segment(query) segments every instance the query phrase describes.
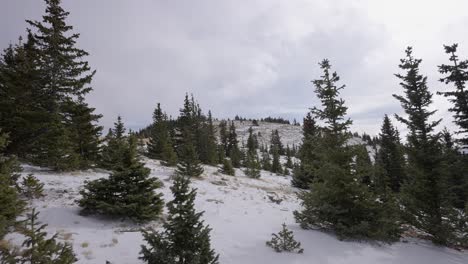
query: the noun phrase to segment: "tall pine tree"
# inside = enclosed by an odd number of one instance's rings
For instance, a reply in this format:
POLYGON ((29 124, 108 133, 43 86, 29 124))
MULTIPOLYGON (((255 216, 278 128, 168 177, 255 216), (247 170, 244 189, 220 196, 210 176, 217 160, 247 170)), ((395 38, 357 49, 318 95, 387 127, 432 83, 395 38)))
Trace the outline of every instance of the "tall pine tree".
POLYGON ((323 106, 322 108, 313 107, 312 112, 319 120, 324 121, 323 135, 319 143, 320 164, 318 164, 315 177, 311 185, 311 191, 302 191, 299 196, 304 210, 294 212, 295 218, 303 228, 315 227, 334 230, 340 238, 366 238, 384 240, 391 240, 399 238, 399 231, 398 224, 394 222, 387 222, 383 209, 386 205, 377 201, 367 185, 362 184, 352 166, 354 154, 352 147, 345 144, 350 136, 348 129, 351 124, 351 120, 345 117, 347 110, 343 99, 339 98, 340 91, 344 86, 337 86, 339 78, 336 72, 331 72, 331 66, 328 60, 323 60, 320 64, 323 74, 320 79, 314 80, 315 91, 323 106))
POLYGON ((438 93, 450 98, 449 101, 454 105, 448 110, 454 113, 455 122, 459 127, 458 134, 462 135, 461 143, 468 146, 468 91, 465 86, 468 79, 468 60, 459 60, 457 54, 456 55, 458 44, 454 44, 450 46, 444 46, 445 52, 450 56, 449 60, 453 64, 449 65, 443 64, 439 66, 439 73, 447 75, 439 80, 447 84, 452 84, 456 87, 454 91, 439 92, 438 93))
POLYGON ((403 194, 402 199, 408 219, 415 226, 432 235, 433 242, 440 244, 448 244, 452 235, 451 224, 446 220, 451 218, 451 207, 449 203, 446 185, 446 177, 443 171, 443 161, 440 144, 438 143, 439 135, 433 130, 442 120, 430 121, 430 117, 437 111, 428 109, 432 102, 432 95, 427 86, 427 77, 420 74, 419 69, 422 60, 414 58, 412 54, 412 48, 408 47, 405 51, 406 57, 402 59, 399 66, 404 74, 396 74, 404 91, 404 96, 398 95, 393 95, 400 103, 407 117, 396 115, 397 120, 406 125, 409 131, 407 138, 408 172, 409 178, 407 184, 403 186, 403 194))

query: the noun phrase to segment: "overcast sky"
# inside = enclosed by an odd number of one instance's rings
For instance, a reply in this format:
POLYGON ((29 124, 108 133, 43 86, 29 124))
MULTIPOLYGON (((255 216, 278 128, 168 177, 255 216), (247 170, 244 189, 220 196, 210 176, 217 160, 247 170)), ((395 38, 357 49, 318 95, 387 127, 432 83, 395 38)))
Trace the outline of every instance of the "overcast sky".
MULTIPOLYGON (((237 114, 248 117, 279 116, 301 120, 309 108, 317 104, 310 81, 319 77, 320 71, 317 63, 324 58, 328 58, 346 86, 342 94, 349 108, 349 116, 354 120, 353 131, 378 133, 383 115, 401 112, 401 106, 390 94, 403 92, 393 74, 399 72, 398 64, 406 46, 413 45, 416 58, 423 58, 422 73, 428 75, 431 92, 448 88, 437 80, 441 77, 437 70, 437 65, 448 62, 442 44, 459 43, 460 56, 468 59, 468 0, 427 1, 403 0, 379 1, 371 0, 343 1, 321 0, 196 0, 141 0, 135 1, 125 0, 63 0, 63 7, 71 13, 67 22, 74 26, 74 31, 81 34, 77 45, 90 53, 88 60, 97 73, 93 82, 94 90, 86 100, 105 116, 101 123, 108 128, 119 113, 127 125, 134 128, 142 127, 150 123, 152 111, 157 102, 161 102, 163 109, 173 116, 177 115, 185 93, 193 93, 205 111, 211 109, 215 117, 232 117, 237 114)), ((0 0, 0 47, 4 48, 25 33, 25 19, 40 20, 45 6, 41 0, 0 0)), ((445 119, 440 129, 445 125, 451 126, 452 118, 445 98, 435 95, 433 107, 439 110, 437 115, 445 119)))

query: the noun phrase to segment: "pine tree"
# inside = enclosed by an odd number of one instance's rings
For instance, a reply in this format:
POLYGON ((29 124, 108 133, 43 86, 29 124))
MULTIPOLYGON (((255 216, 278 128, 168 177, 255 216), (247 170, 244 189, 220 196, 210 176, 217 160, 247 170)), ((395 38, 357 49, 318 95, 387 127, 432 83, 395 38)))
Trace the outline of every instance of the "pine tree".
POLYGON ((453 65, 447 65, 443 64, 439 66, 439 73, 447 75, 439 80, 446 84, 454 83, 455 91, 441 92, 437 93, 450 98, 449 101, 454 105, 448 110, 454 113, 455 123, 459 126, 460 130, 456 133, 462 135, 461 143, 468 146, 468 91, 465 86, 468 79, 468 60, 459 60, 456 54, 458 45, 454 44, 450 46, 444 46, 445 52, 450 56, 449 60, 453 65))
POLYGON ((100 164, 104 169, 114 170, 118 169, 122 166, 124 154, 127 148, 129 147, 127 138, 125 135, 126 130, 123 122, 120 116, 118 116, 117 121, 114 125, 114 129, 110 129, 108 135, 107 133, 105 141, 106 145, 102 149, 101 160, 100 164))
POLYGON ((161 182, 156 178, 149 177, 150 173, 150 169, 146 168, 143 163, 138 160, 136 147, 137 147, 135 135, 131 135, 128 140, 127 146, 124 151, 121 163, 108 178, 102 178, 86 183, 84 189, 80 192, 82 199, 78 202, 85 214, 91 213, 95 213, 118 217, 127 218, 138 221, 147 221, 156 219, 162 211, 163 203, 162 194, 155 194, 155 190, 161 187, 161 182))
POLYGON ((147 157, 155 159, 162 159, 164 148, 166 147, 169 135, 167 125, 167 116, 162 110, 159 102, 153 113, 153 122, 151 126, 149 142, 147 144, 147 157))
POLYGON ((313 118, 311 113, 309 112, 303 121, 303 133, 302 144, 300 147, 298 155, 300 161, 299 165, 295 167, 293 171, 292 184, 294 186, 303 189, 308 189, 315 176, 319 160, 317 152, 317 143, 320 138, 319 129, 314 118, 313 118))
POLYGON ((100 139, 103 127, 96 124, 103 115, 94 114, 95 108, 90 108, 81 95, 76 102, 69 101, 66 105, 69 121, 70 119, 70 127, 71 131, 70 138, 73 143, 74 152, 78 154, 79 158, 79 169, 87 169, 97 164, 99 160, 100 150, 100 139))
POLYGON ((76 263, 77 260, 74 253, 71 245, 57 242, 57 234, 47 239, 47 234, 44 230, 47 225, 42 225, 38 220, 38 216, 39 212, 36 212, 34 208, 31 213, 27 214, 27 219, 22 224, 19 231, 26 237, 22 245, 22 249, 18 252, 6 249, 0 249, 0 261, 3 259, 11 261, 6 263, 12 263, 49 264, 63 264, 76 263))
POLYGON ((347 130, 352 122, 345 117, 347 110, 343 100, 338 96, 344 86, 336 86, 339 78, 336 72, 330 73, 331 66, 328 60, 323 60, 320 65, 324 73, 321 79, 314 80, 315 91, 324 108, 314 107, 311 113, 326 124, 322 129, 322 135, 317 148, 317 152, 320 156, 320 161, 315 172, 316 174, 311 185, 311 191, 302 191, 299 195, 304 210, 294 212, 296 220, 304 228, 315 227, 333 230, 341 238, 377 239, 382 240, 393 240, 399 238, 399 224, 393 221, 386 221, 386 215, 384 209, 387 204, 379 202, 367 186, 361 183, 359 176, 352 168, 352 162, 355 155, 351 146, 345 144, 351 135, 347 130))
POLYGON ((223 164, 221 171, 223 173, 228 175, 235 176, 235 170, 230 159, 224 159, 223 164))
POLYGON ((22 37, 16 46, 11 45, 5 50, 0 59, 0 126, 4 132, 10 135, 9 139, 10 143, 5 150, 8 154, 13 154, 26 160, 32 154, 34 142, 44 135, 47 126, 44 121, 48 119, 48 114, 46 110, 47 96, 41 87, 41 74, 39 66, 39 60, 34 38, 29 31, 26 43, 22 44, 22 37))
POLYGON ((274 146, 277 150, 280 156, 284 154, 284 148, 281 141, 281 136, 280 138, 279 133, 277 129, 276 129, 272 131, 270 142, 271 146, 270 150, 274 150, 273 149, 274 146))
POLYGON ((303 253, 304 250, 301 247, 301 243, 296 241, 294 238, 293 232, 287 229, 285 223, 282 224, 282 229, 278 234, 274 234, 273 232, 272 237, 273 236, 271 240, 266 242, 266 245, 273 248, 276 252, 281 252, 285 251, 288 252, 292 252, 303 253))
POLYGON ((178 162, 178 159, 177 154, 174 149, 171 137, 169 136, 166 142, 163 146, 163 150, 161 160, 162 158, 162 164, 166 166, 176 166, 178 162))
POLYGON ((271 172, 278 174, 282 174, 283 172, 282 167, 280 161, 280 157, 279 150, 277 146, 272 145, 270 149, 271 149, 273 159, 272 160, 271 172))
POLYGON ((217 151, 216 138, 215 134, 216 132, 214 127, 211 112, 210 110, 208 113, 207 121, 201 124, 200 142, 199 144, 204 147, 200 149, 199 156, 200 154, 200 161, 206 164, 213 165, 217 164, 217 151))
POLYGON ((409 131, 407 138, 408 172, 409 178, 407 184, 403 186, 402 202, 405 207, 405 212, 411 224, 432 235, 432 241, 439 244, 447 244, 452 234, 451 225, 446 219, 450 219, 451 207, 448 202, 442 156, 440 144, 438 144, 439 136, 433 133, 434 128, 439 124, 441 120, 432 121, 428 120, 436 111, 428 110, 432 100, 432 94, 428 91, 427 78, 419 73, 419 67, 422 60, 412 57, 412 47, 407 47, 406 56, 399 65, 404 74, 395 74, 400 79, 405 95, 393 95, 401 104, 408 117, 406 118, 396 115, 397 120, 406 125, 409 131))
POLYGON ((468 201, 468 158, 466 155, 462 155, 459 150, 456 146, 451 134, 447 129, 443 129, 441 140, 444 164, 447 168, 446 172, 447 176, 447 184, 449 197, 451 205, 460 210, 464 210, 465 206, 468 201))
POLYGON ((227 151, 228 155, 226 156, 230 157, 232 163, 235 168, 239 168, 241 165, 242 158, 242 154, 239 148, 238 143, 237 135, 235 126, 234 121, 232 121, 229 128, 229 132, 227 142, 227 151))
POLYGON ((27 175, 29 176, 23 178, 23 180, 21 184, 21 194, 27 198, 28 199, 39 198, 45 196, 43 192, 43 190, 44 184, 39 181, 39 179, 38 179, 31 174, 27 175))
POLYGON ((392 124, 389 117, 385 115, 382 126, 380 135, 380 148, 378 151, 378 161, 383 173, 385 174, 388 179, 388 184, 393 192, 399 192, 401 186, 403 182, 406 178, 405 169, 405 162, 402 147, 401 145, 398 131, 392 124))
POLYGON ((290 149, 288 144, 285 153, 286 151, 286 162, 285 167, 291 169, 293 168, 293 164, 291 156, 292 156, 291 150, 290 149))
POLYGON ((176 176, 173 185, 171 189, 174 199, 167 204, 169 214, 167 219, 163 226, 164 230, 161 232, 150 230, 143 231, 143 236, 148 245, 143 245, 140 259, 150 264, 181 264, 185 263, 198 264, 213 264, 218 263, 218 255, 211 249, 210 242, 210 234, 211 229, 205 225, 201 219, 203 212, 196 212, 194 206, 194 201, 196 197, 196 189, 190 189, 188 177, 180 176, 176 176))
POLYGON ((374 174, 372 163, 371 161, 365 145, 355 145, 353 151, 354 149, 355 155, 355 160, 353 168, 354 172, 357 176, 357 177, 361 182, 361 183, 367 185, 365 186, 370 186, 371 184, 371 180, 373 177, 373 172, 374 174))
POLYGON ((184 142, 180 151, 179 159, 179 163, 177 167, 176 173, 180 175, 192 177, 198 177, 202 174, 204 170, 200 163, 199 158, 198 160, 198 155, 193 144, 192 135, 190 131, 186 130, 183 133, 183 138, 184 142))
POLYGON ((256 153, 257 152, 248 152, 247 154, 245 168, 244 172, 248 177, 253 178, 260 178, 260 168, 261 170, 260 162, 256 153))
POLYGON ((269 154, 268 151, 264 151, 262 155, 262 169, 267 171, 271 171, 272 167, 271 159, 269 154))
MULTIPOLYGON (((255 138, 254 136, 252 127, 249 127, 248 131, 249 135, 247 141, 247 151, 253 153, 257 152, 256 151, 257 146, 256 145, 255 138)), ((258 141, 257 144, 258 146, 258 141)))
POLYGON ((15 222, 17 217, 22 213, 25 204, 20 198, 18 192, 17 183, 18 173, 20 169, 18 162, 14 157, 5 156, 3 153, 7 145, 8 136, 0 131, 0 238, 1 240, 15 222))
POLYGON ((89 157, 82 149, 83 145, 90 145, 97 146, 95 141, 99 137, 100 129, 92 123, 101 117, 90 113, 94 110, 83 103, 83 97, 93 89, 89 86, 95 73, 84 59, 88 54, 87 52, 75 47, 79 34, 71 33, 73 27, 69 25, 65 21, 69 13, 63 10, 60 0, 46 0, 46 12, 42 22, 26 20, 37 32, 33 35, 39 56, 38 60, 41 76, 41 84, 46 96, 42 97, 48 116, 44 122, 47 128, 42 139, 36 141, 33 149, 38 155, 32 160, 39 165, 49 166, 57 170, 68 170, 78 168, 80 164, 80 157, 86 162, 89 157), (77 126, 83 127, 88 126, 92 128, 84 132, 91 134, 85 136, 76 135, 75 130, 77 126), (76 148, 83 152, 78 154, 76 148), (90 139, 91 141, 82 142, 90 139))
POLYGON ((229 155, 228 144, 228 140, 229 136, 227 128, 227 122, 223 120, 219 123, 220 145, 221 145, 221 148, 225 150, 224 156, 228 156, 229 155))

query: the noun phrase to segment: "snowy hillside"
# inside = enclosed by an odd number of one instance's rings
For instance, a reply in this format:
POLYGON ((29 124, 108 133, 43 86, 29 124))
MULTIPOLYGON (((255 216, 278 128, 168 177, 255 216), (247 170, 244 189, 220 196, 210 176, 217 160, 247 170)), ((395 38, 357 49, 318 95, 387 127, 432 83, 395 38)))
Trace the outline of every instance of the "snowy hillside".
MULTIPOLYGON (((290 185, 290 178, 263 172, 259 180, 246 178, 241 171, 237 169, 235 177, 218 173, 215 167, 206 166, 202 179, 194 179, 192 186, 198 189, 196 204, 197 210, 205 210, 204 219, 212 229, 212 245, 220 255, 220 263, 226 264, 251 263, 262 263, 277 264, 292 263, 367 264, 384 263, 415 264, 468 263, 468 252, 460 252, 450 249, 433 246, 430 242, 411 239, 390 246, 365 243, 339 241, 333 235, 311 230, 302 230, 294 221, 292 212, 299 208, 294 189, 290 185), (265 241, 271 238, 271 233, 279 231, 283 222, 295 233, 296 239, 302 243, 304 254, 277 253, 265 246, 265 241), (272 202, 270 198, 282 200, 279 204, 272 202)), ((74 201, 80 197, 78 193, 85 180, 91 180, 107 176, 106 172, 87 171, 71 173, 59 173, 51 172, 35 167, 24 165, 23 176, 32 173, 45 183, 46 197, 34 202, 34 206, 41 212, 40 220, 48 224, 48 232, 60 232, 60 239, 72 243, 80 264, 103 264, 107 261, 114 264, 127 264, 142 263, 137 259, 142 239, 139 230, 140 226, 128 222, 93 216, 79 216, 79 208, 74 201)), ((169 190, 173 169, 161 166, 158 161, 146 160, 146 164, 152 171, 151 176, 159 178, 165 185, 162 189, 166 201, 171 199, 169 190)), ((158 227, 161 223, 157 221, 147 225, 158 227)), ((16 243, 19 238, 11 237, 16 243)))

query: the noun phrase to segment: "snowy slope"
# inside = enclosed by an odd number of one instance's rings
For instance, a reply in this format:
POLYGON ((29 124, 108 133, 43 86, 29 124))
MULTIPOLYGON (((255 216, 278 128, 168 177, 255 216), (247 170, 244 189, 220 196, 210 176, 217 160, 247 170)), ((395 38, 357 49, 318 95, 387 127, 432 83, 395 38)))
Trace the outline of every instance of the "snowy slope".
MULTIPOLYGON (((302 230, 294 221, 292 212, 300 207, 295 195, 296 190, 290 187, 290 178, 262 172, 262 177, 258 180, 245 177, 239 169, 234 177, 220 174, 215 167, 206 166, 202 179, 193 180, 192 186, 198 189, 196 204, 197 209, 205 211, 204 219, 212 228, 212 245, 220 255, 220 263, 231 264, 243 263, 248 264, 268 263, 272 264, 299 263, 337 264, 341 263, 354 264, 397 263, 402 264, 409 263, 432 264, 451 263, 464 264, 468 263, 468 252, 459 252, 451 249, 436 247, 429 242, 412 239, 405 243, 401 242, 390 246, 365 243, 339 241, 332 235, 310 230, 302 230), (265 246, 265 241, 271 238, 271 232, 278 232, 283 222, 295 233, 296 239, 302 243, 304 254, 275 253, 272 249, 265 246), (270 202, 269 195, 284 200, 279 204, 270 202)), ((89 171, 72 173, 52 173, 42 169, 25 165, 23 175, 32 173, 45 183, 46 197, 33 203, 40 212, 40 220, 48 224, 48 231, 60 233, 61 239, 72 243, 80 263, 104 264, 106 260, 114 264, 141 263, 138 258, 142 237, 138 231, 140 227, 128 222, 94 216, 79 216, 79 208, 74 201, 79 198, 78 192, 85 180, 91 180, 107 176, 106 172, 89 171)), ((166 201, 171 199, 169 187, 171 183, 169 179, 173 172, 172 168, 160 166, 158 161, 146 160, 147 165, 152 171, 152 176, 160 179, 165 185, 162 189, 166 201)), ((155 221, 147 225, 158 227, 161 222, 155 221)))

